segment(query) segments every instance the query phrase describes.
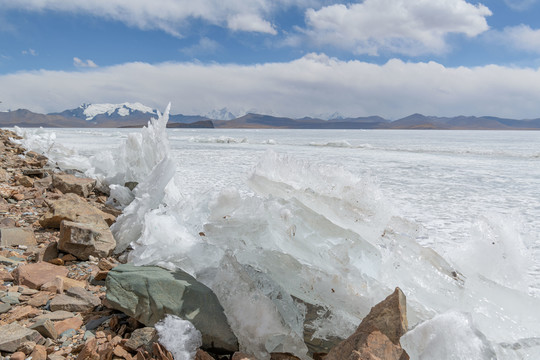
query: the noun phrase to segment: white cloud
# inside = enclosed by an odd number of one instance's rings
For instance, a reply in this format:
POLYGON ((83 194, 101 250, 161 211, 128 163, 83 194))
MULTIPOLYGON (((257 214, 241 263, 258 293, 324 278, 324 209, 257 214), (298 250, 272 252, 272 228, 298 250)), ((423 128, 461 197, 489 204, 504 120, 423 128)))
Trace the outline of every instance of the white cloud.
POLYGON ((538 1, 536 0, 504 0, 507 5, 512 9, 518 11, 523 11, 528 9, 538 1))
POLYGON ((253 109, 259 112, 298 117, 339 111, 343 116, 359 116, 377 114, 391 118, 398 118, 417 112, 432 115, 450 116, 459 115, 492 115, 519 118, 540 118, 540 69, 515 68, 492 65, 472 68, 463 67, 451 68, 434 62, 424 63, 408 63, 395 59, 381 65, 357 61, 342 61, 319 54, 311 54, 291 62, 250 65, 233 65, 189 63, 164 63, 160 64, 132 63, 83 71, 45 71, 21 72, 0 76, 0 94, 4 107, 29 109, 42 112, 53 112, 75 107, 83 102, 106 103, 139 102, 154 108, 163 108, 171 100, 173 104, 173 113, 202 114, 225 107, 234 113, 242 109, 253 109))
POLYGON ((206 37, 202 37, 198 43, 188 47, 180 49, 181 52, 189 56, 193 56, 194 57, 201 54, 210 54, 214 53, 219 50, 220 44, 217 42, 206 37))
POLYGON ((316 5, 319 1, 299 0, 189 0, 103 0, 81 1, 49 0, 0 0, 0 6, 3 10, 16 9, 27 11, 41 11, 45 10, 85 14, 112 19, 140 29, 159 29, 167 32, 175 36, 182 36, 182 30, 188 26, 190 20, 202 20, 214 25, 228 27, 232 30, 241 31, 259 32, 271 34, 276 34, 276 31, 268 18, 273 12, 283 9, 283 7, 316 5))
POLYGON ((31 49, 25 50, 24 49, 21 53, 24 55, 26 55, 37 56, 37 52, 35 50, 30 48, 31 49))
POLYGON ((269 22, 265 20, 254 14, 237 14, 229 18, 228 23, 228 28, 235 31, 242 31, 255 32, 266 33, 276 35, 277 33, 273 25, 269 22))
POLYGON ((527 25, 521 24, 521 25, 505 28, 501 31, 492 31, 488 34, 488 38, 494 41, 500 42, 511 48, 528 52, 540 54, 540 29, 533 29, 527 25))
POLYGON ((90 68, 97 68, 98 66, 95 62, 89 59, 85 60, 81 60, 80 58, 76 57, 73 58, 73 63, 75 67, 90 68))
POLYGON ((365 0, 364 2, 348 5, 339 4, 324 7, 318 10, 310 9, 306 10, 306 21, 307 27, 304 31, 311 41, 319 45, 329 45, 343 48, 359 54, 377 55, 381 52, 386 52, 410 55, 416 55, 430 53, 443 53, 448 49, 445 40, 446 35, 452 33, 459 33, 471 37, 478 35, 488 29, 486 17, 491 15, 491 11, 486 7, 480 4, 474 5, 462 0, 417 0, 413 1, 395 0, 365 0))

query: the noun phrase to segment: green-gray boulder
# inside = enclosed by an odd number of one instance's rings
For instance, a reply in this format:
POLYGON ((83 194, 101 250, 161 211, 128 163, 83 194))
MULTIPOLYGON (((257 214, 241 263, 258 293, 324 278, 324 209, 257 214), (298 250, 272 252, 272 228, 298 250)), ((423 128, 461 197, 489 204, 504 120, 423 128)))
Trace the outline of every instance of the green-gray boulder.
POLYGON ((172 272, 159 267, 151 266, 138 267, 127 264, 117 266, 109 272, 106 280, 107 292, 106 296, 108 304, 115 309, 119 310, 136 319, 147 326, 152 326, 164 318, 166 314, 175 315, 191 322, 202 333, 203 347, 230 352, 238 351, 238 341, 228 323, 222 307, 214 293, 207 287, 196 280, 188 274, 180 270, 172 272))

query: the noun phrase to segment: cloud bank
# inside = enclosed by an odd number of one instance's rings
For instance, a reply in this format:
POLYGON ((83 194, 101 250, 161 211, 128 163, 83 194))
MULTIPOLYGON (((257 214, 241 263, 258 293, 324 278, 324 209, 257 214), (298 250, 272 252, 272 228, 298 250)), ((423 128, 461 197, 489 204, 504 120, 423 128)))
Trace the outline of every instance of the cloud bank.
POLYGON ((341 61, 322 54, 310 54, 291 62, 242 65, 187 63, 173 63, 151 64, 138 62, 81 71, 38 71, 17 73, 0 76, 0 88, 1 110, 25 108, 41 112, 53 112, 75 107, 84 102, 103 103, 139 102, 160 109, 171 100, 173 104, 173 113, 202 114, 226 107, 233 112, 249 109, 263 113, 295 117, 338 112, 347 116, 379 115, 395 119, 417 112, 429 115, 451 116, 460 115, 491 115, 518 118, 540 118, 540 69, 515 68, 492 65, 472 68, 461 67, 451 68, 434 62, 424 63, 408 63, 395 59, 379 65, 358 61, 341 61))
POLYGON ((349 5, 339 4, 324 7, 319 10, 309 9, 306 13, 307 28, 304 32, 312 42, 321 45, 330 45, 349 50, 357 54, 378 55, 381 51, 415 56, 428 53, 442 53, 447 51, 445 37, 451 33, 463 34, 469 37, 473 37, 489 29, 485 18, 492 14, 488 8, 480 4, 473 5, 463 0, 418 0, 414 1, 392 0, 366 0, 362 2, 349 5))

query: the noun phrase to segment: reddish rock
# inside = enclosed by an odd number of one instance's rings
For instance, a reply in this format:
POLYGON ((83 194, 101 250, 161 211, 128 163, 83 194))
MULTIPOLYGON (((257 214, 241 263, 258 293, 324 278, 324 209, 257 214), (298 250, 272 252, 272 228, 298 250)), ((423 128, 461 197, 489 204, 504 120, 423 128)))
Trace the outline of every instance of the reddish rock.
POLYGON ((22 352, 18 351, 18 352, 13 353, 10 358, 12 360, 24 360, 26 359, 26 355, 22 352))
POLYGON ((0 270, 0 280, 3 281, 13 281, 13 277, 11 273, 5 270, 0 270))
POLYGON ((69 193, 73 193, 86 198, 94 188, 96 184, 96 180, 88 178, 80 178, 73 175, 67 174, 54 174, 52 181, 53 187, 59 190, 64 194, 69 193))
POLYGON ((22 265, 13 271, 15 283, 26 286, 33 289, 39 289, 44 284, 51 281, 54 281, 57 276, 66 276, 69 270, 63 267, 50 264, 46 262, 39 262, 32 264, 22 265))
POLYGON ((206 352, 200 349, 198 349, 195 356, 195 360, 213 360, 215 359, 206 352))
POLYGON ((83 321, 80 316, 76 316, 71 318, 56 322, 54 325, 56 331, 59 336, 61 334, 65 331, 71 329, 77 330, 80 329, 83 324, 83 321))
POLYGON ((376 360, 380 359, 389 360, 406 360, 410 358, 402 348, 399 342, 400 337, 407 331, 406 300, 404 295, 398 287, 394 292, 383 301, 372 308, 369 314, 364 318, 354 334, 334 347, 325 358, 325 360, 376 360))
POLYGON ((301 360, 301 359, 290 353, 271 353, 270 356, 270 360, 301 360))
POLYGON ((20 306, 14 308, 7 313, 7 317, 3 320, 8 324, 21 320, 29 318, 33 318, 40 314, 42 312, 41 311, 31 306, 20 306))
POLYGON ((61 222, 60 231, 60 239, 58 245, 58 249, 71 254, 82 260, 88 260, 90 256, 101 258, 109 256, 116 247, 116 242, 108 226, 103 221, 103 224, 89 224, 64 220, 61 222))
POLYGON ((45 346, 40 345, 36 345, 36 346, 30 356, 32 359, 33 360, 47 360, 47 350, 45 346))
POLYGON ((28 300, 27 304, 34 307, 40 307, 46 305, 46 304, 51 297, 51 294, 47 292, 40 292, 34 296, 29 300, 28 300))

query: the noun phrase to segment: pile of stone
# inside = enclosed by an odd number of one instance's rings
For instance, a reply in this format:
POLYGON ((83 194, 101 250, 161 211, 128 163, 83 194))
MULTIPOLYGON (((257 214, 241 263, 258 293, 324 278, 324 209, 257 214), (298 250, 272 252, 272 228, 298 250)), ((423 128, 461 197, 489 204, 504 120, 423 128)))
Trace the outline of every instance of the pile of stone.
MULTIPOLYGON (((154 325, 169 313, 190 321, 202 333, 202 345, 194 358, 201 360, 224 359, 253 360, 253 356, 239 352, 238 340, 228 324, 223 308, 212 291, 181 270, 171 271, 156 267, 137 267, 123 263, 113 253, 116 243, 109 228, 121 213, 106 204, 107 197, 95 188, 95 181, 70 174, 50 166, 47 157, 24 149, 11 141, 16 135, 8 130, 0 130, 0 359, 30 359, 37 360, 81 359, 172 360, 173 356, 159 341, 154 325)), ((336 340, 325 348, 332 350, 311 354, 314 359, 337 360, 341 359, 404 360, 409 358, 398 342, 407 329, 405 297, 397 288, 387 299, 375 306, 351 337, 342 341, 336 340)), ((271 360, 299 359, 291 353, 271 353, 271 360)))

